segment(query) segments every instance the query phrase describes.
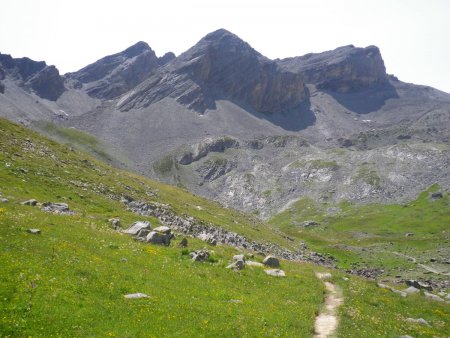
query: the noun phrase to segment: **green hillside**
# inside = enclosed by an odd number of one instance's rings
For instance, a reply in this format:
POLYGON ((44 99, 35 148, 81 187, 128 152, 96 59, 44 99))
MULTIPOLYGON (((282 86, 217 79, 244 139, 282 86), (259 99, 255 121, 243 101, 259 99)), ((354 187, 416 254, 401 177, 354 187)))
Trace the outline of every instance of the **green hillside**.
MULTIPOLYGON (((8 200, 0 203, 0 336, 9 337, 222 337, 308 337, 313 335, 315 316, 324 309, 325 285, 314 276, 317 271, 332 272, 332 282, 342 289, 344 301, 338 312, 340 319, 338 335, 344 337, 396 337, 407 334, 417 337, 445 337, 450 329, 448 304, 431 301, 420 295, 404 298, 376 287, 375 283, 334 270, 330 270, 310 264, 282 261, 281 266, 287 277, 279 278, 266 275, 261 267, 247 267, 239 272, 226 269, 237 249, 223 245, 211 246, 197 239, 190 238, 187 249, 177 247, 183 236, 177 236, 168 247, 141 243, 111 228, 108 218, 119 217, 124 228, 138 220, 149 220, 154 228, 158 223, 157 218, 141 216, 127 210, 120 198, 126 196, 138 200, 168 204, 177 215, 187 215, 244 235, 253 240, 273 243, 293 249, 299 241, 288 241, 283 233, 274 230, 277 225, 269 225, 247 215, 228 209, 179 189, 110 167, 66 145, 58 144, 22 127, 0 119, 0 198, 8 200), (20 204, 30 198, 41 202, 65 202, 74 214, 58 214, 43 212, 39 207, 20 204), (193 262, 187 252, 202 248, 213 251, 207 262, 193 262), (404 321, 409 317, 427 319, 430 327, 404 321), (127 300, 123 295, 143 292, 148 298, 127 300), (26 232, 31 228, 41 229, 40 235, 26 232)), ((264 256, 247 252, 256 261, 261 261, 264 256)))

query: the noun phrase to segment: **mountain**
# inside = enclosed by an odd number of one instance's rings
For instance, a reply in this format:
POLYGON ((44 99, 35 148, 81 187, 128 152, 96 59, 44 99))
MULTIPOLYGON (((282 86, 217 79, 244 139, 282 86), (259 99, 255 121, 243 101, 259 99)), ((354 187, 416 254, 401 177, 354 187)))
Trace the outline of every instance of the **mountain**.
POLYGON ((228 206, 257 214, 265 219, 287 208, 305 196, 334 206, 345 200, 357 203, 410 201, 435 182, 446 190, 450 185, 448 171, 450 160, 450 95, 429 87, 405 83, 387 73, 379 49, 374 46, 363 48, 347 46, 330 51, 284 59, 270 60, 252 48, 249 44, 230 32, 220 29, 207 35, 191 48, 177 57, 169 53, 159 59, 146 43, 140 42, 121 52, 101 59, 76 72, 60 76, 56 69, 27 59, 25 63, 2 55, 0 65, 3 89, 0 99, 1 115, 57 137, 61 141, 70 134, 71 142, 76 142, 74 133, 54 132, 61 127, 74 128, 91 134, 103 148, 87 147, 98 156, 115 164, 187 189, 228 206), (52 95, 40 95, 46 87, 52 95))

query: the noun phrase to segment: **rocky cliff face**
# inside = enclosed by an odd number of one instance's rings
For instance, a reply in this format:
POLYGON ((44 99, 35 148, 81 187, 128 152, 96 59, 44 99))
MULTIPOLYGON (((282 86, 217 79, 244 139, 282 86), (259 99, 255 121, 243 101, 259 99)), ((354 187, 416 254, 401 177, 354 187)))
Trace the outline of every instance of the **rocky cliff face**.
POLYGON ((134 45, 119 53, 105 57, 93 63, 76 72, 67 74, 68 78, 79 81, 86 92, 91 96, 102 99, 112 99, 128 91, 150 76, 150 74, 161 65, 166 63, 175 56, 171 53, 167 53, 163 58, 158 58, 153 50, 144 42, 139 42, 134 45))
POLYGON ((356 91, 377 84, 386 84, 388 80, 384 63, 378 48, 374 46, 370 46, 365 48, 356 48, 351 45, 338 48, 334 50, 321 53, 313 53, 302 56, 280 60, 276 61, 283 69, 300 74, 304 77, 305 82, 317 85, 318 89, 325 89, 340 92, 356 91))
POLYGON ((193 47, 178 57, 140 86, 134 92, 119 103, 119 107, 124 110, 143 107, 147 106, 167 96, 176 98, 178 102, 186 105, 191 109, 201 112, 214 105, 214 100, 220 98, 228 99, 259 112, 270 113, 277 113, 291 109, 307 99, 308 93, 300 75, 282 69, 274 62, 261 55, 245 42, 233 34, 225 30, 218 30, 206 36, 193 47))
MULTIPOLYGON (((55 66, 47 66, 45 62, 41 61, 42 62, 35 61, 28 58, 13 58, 9 55, 4 54, 0 54, 0 80, 3 80, 7 75, 13 80, 27 90, 31 90, 36 93, 39 97, 53 101, 56 101, 66 89, 64 85, 64 81, 55 66)), ((4 93, 5 89, 4 85, 0 83, 0 92, 4 93)))

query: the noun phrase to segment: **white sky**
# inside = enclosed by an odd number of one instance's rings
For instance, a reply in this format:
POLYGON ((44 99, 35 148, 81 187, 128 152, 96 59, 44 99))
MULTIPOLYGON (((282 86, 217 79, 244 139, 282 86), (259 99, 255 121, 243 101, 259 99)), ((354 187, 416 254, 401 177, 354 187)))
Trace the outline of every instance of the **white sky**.
POLYGON ((61 73, 77 70, 101 57, 118 52, 141 40, 147 42, 159 56, 170 50, 178 55, 193 45, 206 34, 219 28, 225 28, 238 35, 261 53, 270 58, 280 58, 333 49, 339 46, 350 44, 362 47, 374 44, 380 48, 388 72, 397 76, 403 81, 429 85, 450 93, 450 0, 229 0, 27 0, 3 0, 1 5, 0 34, 0 52, 17 57, 25 56, 56 65, 61 73))

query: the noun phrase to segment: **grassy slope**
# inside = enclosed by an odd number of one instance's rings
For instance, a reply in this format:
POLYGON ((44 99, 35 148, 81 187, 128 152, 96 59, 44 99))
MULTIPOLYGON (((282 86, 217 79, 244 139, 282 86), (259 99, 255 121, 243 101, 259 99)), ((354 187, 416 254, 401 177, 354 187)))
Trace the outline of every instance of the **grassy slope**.
MULTIPOLYGON (((170 203, 177 213, 186 213, 261 240, 268 238, 281 243, 286 241, 257 220, 207 201, 176 188, 164 185, 106 166, 86 156, 6 121, 0 119, 0 165, 1 193, 11 201, 0 205, 0 233, 2 274, 0 278, 0 334, 15 336, 73 336, 102 336, 106 335, 129 336, 206 336, 254 336, 263 334, 289 336, 295 334, 310 335, 313 325, 314 317, 322 301, 323 287, 316 282, 311 265, 284 263, 289 278, 271 278, 258 268, 249 268, 238 274, 224 268, 236 250, 225 246, 214 247, 216 263, 193 264, 174 244, 167 248, 135 242, 128 236, 119 234, 109 228, 107 219, 117 215, 125 225, 144 218, 126 211, 121 203, 109 196, 129 195, 135 198, 170 203), (65 201, 77 214, 70 216, 44 213, 37 207, 22 206, 19 202, 35 197, 38 201, 65 201), (141 291, 151 296, 146 300, 125 300, 122 295, 141 291), (42 235, 32 235, 25 232, 29 227, 42 229, 42 235), (230 301, 241 300, 242 304, 230 301)), ((191 239, 189 244, 192 249, 204 247, 206 243, 191 239)))
POLYGON ((450 255, 449 243, 450 237, 450 199, 447 193, 443 198, 434 201, 429 198, 430 192, 438 190, 438 186, 432 186, 415 200, 405 205, 369 205, 357 206, 344 203, 340 206, 342 211, 334 215, 327 215, 326 211, 327 207, 306 199, 298 201, 292 208, 274 217, 270 222, 273 226, 278 226, 285 232, 294 237, 303 239, 315 250, 333 255, 338 261, 338 265, 346 269, 352 267, 356 268, 371 267, 386 269, 385 277, 393 277, 398 274, 403 277, 442 278, 445 276, 431 275, 424 270, 419 268, 405 257, 397 256, 393 252, 404 254, 417 258, 419 263, 424 263, 440 271, 448 271, 448 264, 443 263, 450 255), (320 226, 308 228, 304 228, 298 224, 310 219, 320 222, 320 226), (430 258, 436 258, 437 262, 430 262, 430 258), (415 269, 411 273, 408 269, 415 269), (406 235, 413 232, 412 236, 406 235))
MULTIPOLYGON (((177 213, 186 213, 247 235, 253 239, 266 239, 283 244, 284 239, 272 233, 269 227, 246 215, 226 209, 176 188, 163 185, 104 165, 82 154, 48 140, 30 131, 0 119, 0 192, 10 200, 0 206, 0 336, 134 336, 286 336, 311 336, 314 317, 323 302, 323 286, 315 278, 313 272, 320 268, 305 264, 282 262, 287 278, 270 278, 257 268, 248 268, 239 273, 225 269, 229 259, 237 251, 225 246, 212 247, 217 263, 192 263, 176 246, 178 240, 169 247, 152 246, 137 242, 110 229, 107 222, 108 217, 119 216, 125 225, 142 218, 126 211, 118 201, 109 197, 125 194, 141 199, 170 203, 177 213), (19 202, 33 197, 41 201, 66 201, 77 214, 70 216, 44 213, 36 207, 22 206, 19 202), (122 295, 135 292, 147 293, 151 298, 140 300, 125 300, 122 295), (29 227, 42 229, 42 235, 30 235, 26 231, 29 227)), ((365 329, 369 336, 396 336, 409 333, 415 337, 445 336, 450 324, 445 305, 433 303, 422 298, 402 299, 356 277, 351 277, 351 283, 342 279, 343 274, 334 271, 335 280, 344 290, 345 304, 342 308, 341 336, 361 336, 354 328, 365 329), (414 324, 406 324, 397 319, 407 315, 424 317, 434 326, 425 329, 414 324)), ((205 247, 202 242, 190 239, 190 249, 205 247)))

